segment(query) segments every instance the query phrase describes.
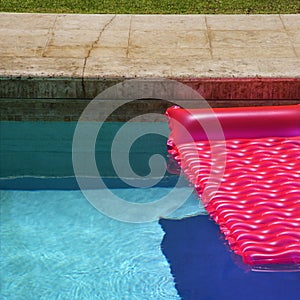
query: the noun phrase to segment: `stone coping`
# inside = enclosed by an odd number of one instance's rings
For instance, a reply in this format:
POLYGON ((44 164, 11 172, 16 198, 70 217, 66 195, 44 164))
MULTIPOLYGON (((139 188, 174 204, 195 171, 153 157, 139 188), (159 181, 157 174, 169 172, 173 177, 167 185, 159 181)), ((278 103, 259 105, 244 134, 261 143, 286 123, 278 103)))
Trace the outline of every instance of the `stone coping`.
POLYGON ((151 77, 180 78, 253 78, 257 77, 280 78, 300 78, 300 14, 284 15, 91 15, 69 14, 36 14, 0 13, 0 78, 78 78, 87 79, 151 77))

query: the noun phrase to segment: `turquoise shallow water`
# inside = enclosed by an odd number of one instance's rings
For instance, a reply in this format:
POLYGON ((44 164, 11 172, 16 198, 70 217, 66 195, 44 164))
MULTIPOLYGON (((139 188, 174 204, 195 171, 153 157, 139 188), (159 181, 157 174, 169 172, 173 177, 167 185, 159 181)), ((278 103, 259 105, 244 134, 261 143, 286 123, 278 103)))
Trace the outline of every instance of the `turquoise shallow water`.
MULTIPOLYGON (((158 222, 136 224, 120 222, 105 216, 96 210, 84 197, 80 191, 1 191, 1 274, 2 280, 1 299, 154 299, 180 299, 176 290, 174 280, 171 274, 169 264, 161 251, 160 246, 164 233, 158 222)), ((126 200, 143 202, 155 200, 168 192, 170 188, 151 188, 147 189, 126 189, 114 190, 119 195, 125 196, 126 200)), ((169 217, 175 218, 204 213, 203 208, 199 207, 198 202, 192 195, 185 204, 169 217)), ((184 188, 178 188, 178 195, 184 188)))

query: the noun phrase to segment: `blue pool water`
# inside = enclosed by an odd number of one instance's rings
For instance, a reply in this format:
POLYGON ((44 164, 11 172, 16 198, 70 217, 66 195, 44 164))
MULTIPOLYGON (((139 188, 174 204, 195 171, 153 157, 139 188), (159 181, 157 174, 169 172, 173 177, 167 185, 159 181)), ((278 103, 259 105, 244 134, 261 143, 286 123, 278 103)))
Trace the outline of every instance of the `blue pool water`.
MULTIPOLYGON (((1 263, 0 267, 2 280, 1 299, 153 299, 180 299, 167 261, 160 248, 164 233, 158 222, 154 222, 139 224, 125 223, 114 220, 105 216, 92 207, 79 191, 25 191, 1 190, 1 263)), ((129 189, 114 190, 128 200, 144 202, 151 201, 170 191, 168 188, 152 188, 143 190, 129 189)), ((202 209, 192 195, 185 204, 169 217, 174 218, 203 213, 202 209)), ((179 187, 178 193, 182 192, 179 187)))
MULTIPOLYGON (((74 133, 77 122, 0 122, 0 178, 9 177, 31 176, 42 177, 59 177, 74 176, 72 160, 72 145, 74 133)), ((142 176, 149 171, 148 161, 150 156, 154 154, 159 154, 165 156, 167 155, 166 145, 167 135, 169 131, 166 123, 159 122, 155 123, 148 122, 138 123, 133 122, 127 127, 130 132, 120 136, 120 154, 123 154, 122 145, 125 145, 127 141, 127 134, 134 133, 143 135, 134 142, 130 150, 129 157, 130 163, 133 171, 142 176), (165 137, 157 134, 145 134, 152 131, 165 132, 165 137)), ((100 123, 94 122, 92 126, 101 127, 94 149, 86 148, 80 149, 83 151, 95 151, 95 159, 101 176, 106 177, 116 177, 113 165, 111 159, 111 148, 114 137, 120 128, 127 123, 117 122, 100 123)))
POLYGON ((250 271, 249 267, 243 264, 239 256, 230 251, 228 245, 224 240, 217 225, 205 215, 197 216, 176 220, 169 220, 163 219, 159 221, 165 233, 162 245, 162 249, 170 264, 172 273, 175 278, 176 287, 180 296, 185 300, 217 299, 244 300, 294 300, 299 299, 300 291, 300 272, 256 272, 250 271))

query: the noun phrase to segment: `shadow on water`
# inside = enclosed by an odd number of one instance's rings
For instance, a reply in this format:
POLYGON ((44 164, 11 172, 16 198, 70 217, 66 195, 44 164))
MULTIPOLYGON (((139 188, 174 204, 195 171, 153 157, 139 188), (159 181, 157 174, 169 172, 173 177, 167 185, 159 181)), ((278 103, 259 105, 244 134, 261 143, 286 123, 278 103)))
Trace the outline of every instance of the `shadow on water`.
POLYGON ((166 233, 161 245, 162 250, 171 265, 171 270, 175 279, 177 291, 184 300, 219 299, 268 300, 297 299, 300 294, 300 272, 253 272, 242 267, 241 263, 235 255, 229 251, 227 246, 222 238, 220 238, 220 232, 218 227, 206 214, 194 217, 187 218, 180 220, 171 220, 161 219, 160 224, 166 233))

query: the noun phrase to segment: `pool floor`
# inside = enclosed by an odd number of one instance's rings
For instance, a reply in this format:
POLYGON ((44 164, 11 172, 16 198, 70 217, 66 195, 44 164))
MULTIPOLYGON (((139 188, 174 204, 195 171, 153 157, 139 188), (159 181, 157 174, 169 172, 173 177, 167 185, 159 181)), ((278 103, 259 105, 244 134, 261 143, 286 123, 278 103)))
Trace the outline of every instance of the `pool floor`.
MULTIPOLYGON (((2 258, 0 263, 2 280, 1 299, 152 299, 181 299, 178 295, 168 261, 163 254, 160 247, 164 233, 158 222, 153 222, 138 224, 121 222, 105 216, 96 210, 84 197, 80 191, 23 191, 1 190, 1 252, 2 258)), ((189 199, 183 207, 174 213, 173 217, 179 218, 188 214, 196 214, 202 211, 196 203, 195 199, 189 199)), ((169 192, 167 188, 152 188, 138 191, 140 201, 169 192)), ((136 189, 123 189, 116 192, 131 198, 133 202, 136 189)))

